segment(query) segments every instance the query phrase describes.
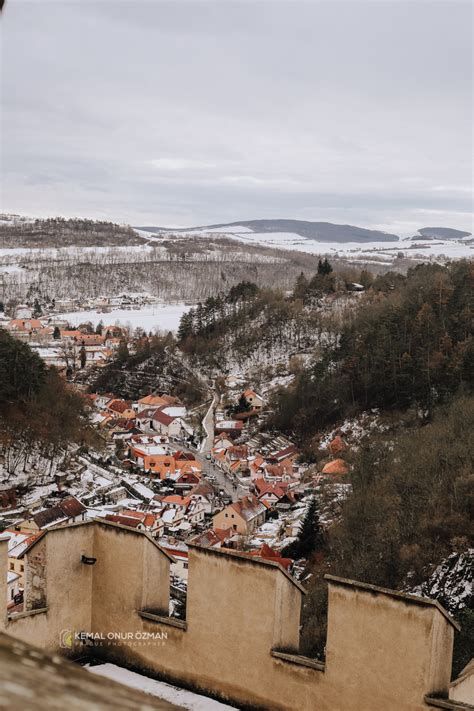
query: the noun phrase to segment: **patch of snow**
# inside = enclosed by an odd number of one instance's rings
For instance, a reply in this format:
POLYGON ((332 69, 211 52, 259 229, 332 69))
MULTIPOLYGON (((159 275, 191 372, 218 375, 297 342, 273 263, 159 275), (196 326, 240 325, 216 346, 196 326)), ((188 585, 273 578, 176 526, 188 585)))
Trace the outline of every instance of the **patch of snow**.
POLYGON ((126 325, 131 324, 132 328, 141 328, 148 332, 156 328, 166 331, 177 331, 182 314, 186 312, 192 307, 183 303, 170 304, 157 303, 146 305, 139 309, 113 309, 105 313, 96 310, 62 313, 54 316, 58 319, 63 319, 76 326, 89 321, 95 326, 101 321, 107 325, 118 324, 126 325))
POLYGON ((286 249, 315 254, 330 254, 343 257, 356 257, 359 262, 391 265, 400 251, 405 257, 431 258, 436 259, 442 257, 456 259, 474 256, 474 245, 471 240, 435 240, 429 241, 423 238, 414 242, 401 239, 390 242, 381 241, 365 242, 329 242, 306 238, 296 233, 286 232, 253 232, 241 226, 237 226, 230 228, 214 228, 206 230, 191 230, 186 234, 212 237, 217 233, 228 236, 241 242, 280 249, 286 249))
POLYGON ((474 550, 472 548, 462 553, 453 553, 449 556, 439 565, 425 582, 406 591, 408 592, 437 600, 450 612, 454 613, 466 607, 472 599, 473 592, 474 550))
POLYGON ((142 675, 128 670, 111 663, 107 663, 94 666, 85 666, 86 669, 92 673, 102 676, 161 699, 193 711, 223 711, 227 709, 231 711, 232 707, 204 696, 200 695, 142 675))

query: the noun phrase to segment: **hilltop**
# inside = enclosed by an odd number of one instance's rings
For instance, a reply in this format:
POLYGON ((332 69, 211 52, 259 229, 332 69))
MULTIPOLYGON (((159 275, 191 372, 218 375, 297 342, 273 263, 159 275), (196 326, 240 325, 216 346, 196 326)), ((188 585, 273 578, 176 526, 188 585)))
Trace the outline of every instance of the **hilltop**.
POLYGON ((319 222, 290 219, 257 219, 252 220, 176 229, 157 227, 146 227, 136 228, 156 233, 164 231, 183 232, 204 231, 209 230, 216 231, 220 229, 225 233, 242 232, 248 231, 256 233, 279 233, 283 232, 296 234, 308 239, 324 242, 372 242, 376 241, 397 242, 400 236, 381 231, 358 227, 350 225, 343 225, 326 222, 319 222))

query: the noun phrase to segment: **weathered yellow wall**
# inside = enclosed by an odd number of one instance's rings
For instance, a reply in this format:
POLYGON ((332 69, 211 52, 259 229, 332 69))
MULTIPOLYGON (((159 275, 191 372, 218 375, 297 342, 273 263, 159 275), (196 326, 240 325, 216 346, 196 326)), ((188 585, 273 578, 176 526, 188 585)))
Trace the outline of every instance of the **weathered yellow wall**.
POLYGON ((105 629, 121 631, 125 625, 136 625, 136 610, 152 608, 159 614, 168 615, 169 599, 169 558, 158 550, 156 545, 145 536, 138 534, 130 535, 129 531, 120 527, 96 526, 94 552, 97 562, 94 566, 93 600, 92 611, 92 628, 100 631, 105 629))
POLYGON ((424 695, 447 690, 451 661, 453 626, 437 607, 335 579, 329 582, 329 623, 326 669, 304 664, 305 660, 297 655, 302 589, 275 564, 215 550, 190 547, 186 626, 161 619, 144 619, 137 613, 144 608, 166 616, 169 590, 169 557, 145 535, 106 523, 92 523, 51 530, 46 536, 48 612, 10 622, 7 626, 8 633, 48 649, 57 649, 60 631, 66 629, 103 633, 162 632, 167 638, 146 644, 134 642, 113 643, 106 641, 93 653, 236 702, 270 710, 327 711, 426 711, 424 695), (80 564, 81 552, 98 558, 94 567, 80 564), (285 659, 271 655, 274 649, 290 654, 285 659))
POLYGON ((7 581, 8 559, 8 542, 10 538, 10 535, 6 533, 0 533, 0 604, 5 605, 0 616, 0 632, 4 629, 6 622, 6 617, 7 613, 6 609, 7 591, 7 581))
POLYGON ((235 527, 235 530, 242 535, 247 535, 249 528, 247 522, 230 507, 225 507, 224 509, 213 516, 213 528, 225 530, 235 527), (234 518, 231 517, 233 513, 234 518))
POLYGON ((371 708, 371 699, 377 698, 384 711, 397 711, 403 708, 409 708, 414 699, 422 699, 424 694, 445 690, 449 683, 453 639, 452 628, 434 606, 417 604, 400 597, 393 597, 347 585, 330 585, 329 602, 330 610, 326 649, 326 676, 353 700, 354 708, 371 708), (443 633, 436 646, 432 643, 442 629, 443 633))

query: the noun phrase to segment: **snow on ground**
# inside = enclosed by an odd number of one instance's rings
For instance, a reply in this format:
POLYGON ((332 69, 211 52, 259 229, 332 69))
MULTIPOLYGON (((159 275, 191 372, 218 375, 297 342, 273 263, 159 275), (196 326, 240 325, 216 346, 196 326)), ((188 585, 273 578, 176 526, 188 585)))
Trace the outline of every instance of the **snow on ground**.
POLYGON ((107 312, 103 312, 95 310, 63 313, 55 315, 58 319, 67 319, 72 326, 91 321, 95 327, 101 320, 105 325, 120 324, 124 325, 131 324, 132 328, 141 328, 148 332, 156 328, 165 331, 176 331, 182 315, 192 307, 183 303, 168 304, 160 303, 155 303, 144 306, 139 309, 113 309, 107 312))
POLYGON ((199 234, 200 236, 220 234, 229 236, 242 242, 281 249, 287 249, 316 254, 330 254, 348 257, 363 257, 366 263, 370 257, 375 258, 374 263, 391 264, 399 252, 403 252, 404 256, 408 257, 433 258, 443 256, 450 258, 474 257, 474 244, 469 243, 470 238, 459 240, 426 240, 421 237, 418 241, 400 239, 389 242, 379 241, 361 243, 357 242, 328 242, 305 238, 295 233, 285 232, 269 232, 259 233, 237 227, 206 230, 195 230, 187 232, 190 236, 199 234))
POLYGON ((474 549, 469 549, 461 553, 452 553, 435 569, 429 578, 420 585, 406 591, 410 593, 439 600, 444 607, 451 613, 456 613, 467 606, 472 598, 474 577, 473 573, 474 567, 474 549))
POLYGON ((107 663, 94 666, 85 666, 86 669, 92 673, 102 676, 143 692, 177 705, 185 709, 189 709, 193 711, 224 711, 227 709, 231 711, 232 707, 204 696, 161 682, 128 670, 111 663, 107 663))
POLYGON ((142 229, 133 228, 136 234, 140 237, 148 241, 155 242, 159 242, 163 240, 166 236, 159 233, 150 232, 142 229))
POLYGON ((0 266, 0 271, 6 273, 19 273, 23 272, 23 268, 17 265, 18 264, 14 264, 12 265, 8 265, 0 266))
POLYGON ((153 249, 152 246, 137 244, 139 245, 117 246, 87 246, 81 247, 77 246, 59 247, 20 247, 14 248, 6 247, 0 248, 0 257, 14 257, 28 255, 28 256, 35 255, 44 258, 49 258, 57 260, 63 257, 75 257, 84 256, 84 254, 122 254, 127 255, 141 252, 145 249, 153 249))
POLYGON ((374 409, 369 412, 364 412, 354 418, 350 418, 345 420, 342 425, 328 432, 320 441, 319 449, 326 449, 337 434, 342 435, 343 439, 354 448, 358 445, 363 437, 370 433, 383 433, 389 429, 388 425, 381 423, 379 410, 374 409))
POLYGON ((253 234, 253 230, 248 227, 241 225, 233 225, 224 228, 220 227, 217 227, 205 229, 200 229, 186 230, 187 234, 197 235, 216 234, 253 234))

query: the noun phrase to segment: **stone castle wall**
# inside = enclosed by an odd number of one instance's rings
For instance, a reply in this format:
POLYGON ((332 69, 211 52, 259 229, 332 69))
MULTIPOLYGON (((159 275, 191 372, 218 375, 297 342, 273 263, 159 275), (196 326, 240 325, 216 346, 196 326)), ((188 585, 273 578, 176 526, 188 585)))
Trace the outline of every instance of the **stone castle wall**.
POLYGON ((93 655, 113 660, 149 674, 237 704, 242 708, 257 708, 279 711, 348 711, 420 711, 431 707, 425 697, 446 695, 450 678, 454 626, 439 604, 336 578, 329 578, 329 612, 325 665, 298 655, 300 612, 303 588, 275 563, 217 550, 190 547, 187 610, 186 623, 168 617, 170 557, 148 535, 105 522, 89 522, 49 530, 26 554, 27 566, 33 565, 27 576, 27 612, 15 619, 1 620, 8 633, 43 648, 73 656, 85 654, 80 640, 64 645, 64 633, 85 632, 96 637, 93 655), (96 558, 94 566, 80 563, 82 554, 96 558), (45 594, 40 599, 37 581, 44 580, 45 594), (40 603, 46 606, 41 610, 31 608, 40 603))

